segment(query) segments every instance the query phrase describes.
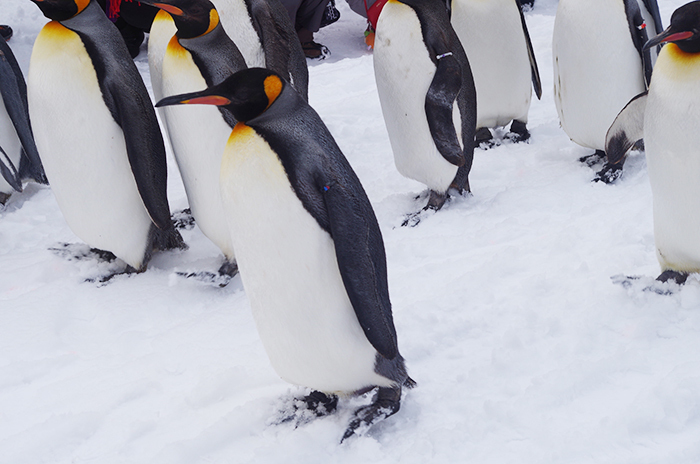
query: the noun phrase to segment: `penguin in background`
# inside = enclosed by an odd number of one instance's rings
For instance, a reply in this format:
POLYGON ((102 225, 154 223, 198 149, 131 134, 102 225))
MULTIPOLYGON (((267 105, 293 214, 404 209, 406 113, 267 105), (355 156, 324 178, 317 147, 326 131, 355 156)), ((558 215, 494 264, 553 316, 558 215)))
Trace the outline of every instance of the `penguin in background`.
POLYGON ((465 49, 473 75, 476 89, 477 103, 476 143, 493 146, 495 142, 490 129, 511 124, 510 130, 506 137, 514 142, 526 141, 531 137, 527 127, 528 116, 533 86, 537 99, 541 98, 542 88, 539 72, 525 19, 518 0, 451 0, 451 23, 465 49))
POLYGON ((280 377, 293 384, 311 388, 313 392, 298 403, 318 416, 335 411, 339 397, 378 390, 371 404, 358 409, 343 435, 343 439, 399 411, 402 388, 413 386, 398 348, 388 290, 386 260, 381 233, 371 205, 359 180, 319 116, 282 77, 268 69, 252 68, 238 72, 220 84, 204 91, 164 98, 156 106, 184 104, 210 104, 228 108, 239 122, 232 131, 223 157, 221 171, 221 190, 244 286, 249 299, 260 337, 273 367, 280 377))
MULTIPOLYGON (((166 124, 174 154, 185 188, 191 212, 201 231, 222 250, 225 260, 218 272, 220 277, 232 277, 238 272, 229 228, 223 208, 219 186, 221 159, 229 136, 237 121, 227 109, 203 105, 192 108, 172 107, 160 108, 166 124)), ((159 87, 159 93, 166 96, 197 91, 219 84, 226 78, 238 71, 246 68, 244 58, 224 30, 220 22, 217 10, 209 0, 163 0, 159 2, 150 0, 144 2, 169 12, 177 30, 167 46, 162 63, 162 77, 159 87)))
POLYGON ((32 0, 51 21, 44 26, 36 39, 31 56, 28 80, 28 100, 37 146, 55 197, 67 223, 76 235, 92 247, 110 252, 127 264, 127 272, 144 271, 153 251, 187 247, 172 224, 166 192, 167 176, 165 149, 152 104, 142 80, 118 31, 94 0, 32 0))
POLYGON ((22 183, 26 180, 33 180, 38 183, 48 184, 36 146, 29 118, 26 83, 12 51, 3 38, 0 42, 0 205, 5 205, 14 191, 21 192, 23 188, 22 183))
POLYGON ((640 140, 644 140, 648 173, 653 199, 654 233, 657 257, 663 272, 657 279, 663 283, 670 280, 683 284, 690 273, 700 273, 700 150, 700 134, 697 129, 700 124, 700 1, 694 1, 680 7, 673 13, 669 27, 644 45, 647 50, 665 43, 658 56, 648 91, 634 98, 620 114, 608 133, 606 146, 609 156, 621 159, 627 150, 640 140))
MULTIPOLYGON (((304 98, 308 101, 308 70, 305 56, 293 26, 286 11, 279 0, 213 0, 214 4, 226 33, 235 44, 244 58, 248 67, 266 67, 285 77, 304 98)), ((161 80, 160 71, 167 44, 177 30, 171 18, 161 11, 156 17, 149 36, 149 65, 156 101, 163 97, 156 92, 161 80)))
MULTIPOLYGON (((580 145, 595 150, 595 154, 581 158, 582 162, 592 165, 605 158, 605 139, 607 131, 617 115, 630 99, 646 90, 651 76, 653 59, 650 49, 643 50, 643 46, 648 39, 647 32, 661 28, 660 20, 651 26, 644 22, 644 17, 659 18, 657 0, 644 0, 642 9, 637 0, 559 0, 553 35, 553 60, 555 103, 561 125, 571 140, 580 145)), ((619 177, 620 171, 606 173, 602 171, 599 180, 610 182, 619 177)))
POLYGON ((453 188, 458 192, 470 191, 468 176, 472 164, 477 111, 474 83, 467 56, 451 24, 445 3, 432 0, 389 0, 384 6, 377 22, 374 53, 374 67, 378 93, 397 169, 403 176, 419 181, 428 187, 430 196, 426 208, 439 210, 446 202, 448 189, 453 188))

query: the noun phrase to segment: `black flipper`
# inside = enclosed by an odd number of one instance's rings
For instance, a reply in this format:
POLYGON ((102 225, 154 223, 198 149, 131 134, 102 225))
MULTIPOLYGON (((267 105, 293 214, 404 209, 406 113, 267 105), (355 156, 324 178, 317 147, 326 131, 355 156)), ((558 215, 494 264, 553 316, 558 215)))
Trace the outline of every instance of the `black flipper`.
POLYGON ((246 0, 247 5, 252 22, 262 45, 265 56, 266 63, 265 67, 274 71, 289 81, 304 100, 308 102, 308 83, 309 79, 306 59, 293 25, 285 8, 278 0, 246 0))
POLYGON ((22 158, 18 171, 21 180, 30 178, 40 183, 48 184, 34 139, 29 118, 26 84, 20 68, 11 50, 4 40, 0 40, 0 94, 4 103, 9 116, 14 126, 23 149, 22 158))
POLYGON ((538 99, 541 99, 542 91, 542 85, 538 68, 534 51, 525 19, 520 2, 516 0, 516 4, 520 15, 522 27, 526 42, 531 69, 533 86, 536 95, 538 99))
POLYGON ((450 54, 437 59, 437 66, 434 77, 426 95, 425 110, 430 131, 438 150, 447 161, 457 166, 463 166, 466 162, 465 156, 459 142, 453 121, 453 106, 462 86, 462 72, 458 61, 450 54))
MULTIPOLYGON (((660 34, 664 30, 662 24, 658 5, 657 0, 643 0, 643 4, 644 4, 647 10, 651 15, 654 21, 655 25, 655 31, 656 35, 660 34)), ((648 35, 652 35, 648 33, 648 35)))
POLYGON ((620 112, 608 130, 606 137, 605 151, 607 155, 607 161, 605 167, 598 174, 597 180, 602 180, 607 182, 607 177, 614 181, 615 179, 607 173, 621 170, 624 163, 626 154, 634 144, 643 139, 643 131, 645 111, 648 92, 645 91, 632 99, 620 112))
POLYGON ((381 233, 369 201, 356 193, 356 188, 347 188, 339 182, 327 181, 320 186, 328 216, 331 235, 333 239, 339 268, 343 282, 360 324, 368 340, 381 355, 388 359, 393 359, 398 355, 397 338, 392 315, 388 289, 386 258, 381 233))
POLYGON ((644 46, 649 38, 639 5, 636 0, 624 0, 624 4, 630 32, 632 40, 640 55, 642 62, 644 72, 646 87, 650 84, 653 67, 650 50, 644 50, 644 46))

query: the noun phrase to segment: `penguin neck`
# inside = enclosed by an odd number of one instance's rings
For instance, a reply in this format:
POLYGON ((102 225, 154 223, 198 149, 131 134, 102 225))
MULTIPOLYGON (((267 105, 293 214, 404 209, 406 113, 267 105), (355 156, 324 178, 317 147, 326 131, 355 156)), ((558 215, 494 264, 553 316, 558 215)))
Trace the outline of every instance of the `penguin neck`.
POLYGON ((191 53, 195 63, 202 73, 208 87, 217 85, 235 72, 246 68, 245 60, 239 49, 229 37, 220 23, 211 32, 197 37, 186 39, 178 38, 179 44, 191 53))
POLYGON ((677 80, 697 80, 697 76, 700 71, 700 53, 690 53, 683 50, 675 43, 668 43, 663 47, 656 64, 654 74, 661 73, 670 78, 677 80))
POLYGON ((82 32, 97 31, 107 23, 112 24, 97 3, 96 1, 91 1, 84 9, 74 16, 66 20, 58 21, 64 26, 76 32, 82 32))
POLYGON ((254 128, 258 127, 262 128, 277 121, 282 120, 289 117, 291 111, 293 114, 294 109, 305 106, 303 100, 295 90, 286 82, 283 83, 284 87, 272 104, 260 115, 245 122, 246 125, 254 128))

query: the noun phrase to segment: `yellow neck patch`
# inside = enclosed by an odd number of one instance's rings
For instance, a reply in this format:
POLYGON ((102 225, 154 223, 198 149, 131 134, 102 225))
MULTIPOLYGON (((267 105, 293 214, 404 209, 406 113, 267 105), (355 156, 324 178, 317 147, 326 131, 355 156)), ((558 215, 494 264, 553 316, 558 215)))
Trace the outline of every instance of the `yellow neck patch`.
POLYGON ((210 16, 209 27, 203 35, 205 35, 211 32, 219 23, 219 17, 218 13, 216 9, 212 9, 211 11, 210 9, 210 16))
POLYGON ((668 43, 662 49, 657 61, 654 72, 663 73, 669 77, 680 79, 700 79, 700 53, 688 53, 683 51, 675 43, 668 43))
POLYGON ((241 122, 238 122, 234 127, 227 142, 227 147, 236 144, 245 143, 248 139, 256 133, 252 128, 241 122))
POLYGON ((283 84, 280 78, 276 76, 272 75, 266 78, 264 82, 264 89, 269 102, 266 109, 270 107, 280 94, 283 88, 283 84))
POLYGON ((170 40, 167 47, 166 52, 169 56, 172 56, 176 58, 185 58, 189 53, 185 48, 181 46, 178 40, 177 36, 174 35, 170 40))
POLYGON ((164 22, 166 21, 170 23, 173 23, 172 17, 169 13, 162 9, 159 9, 153 21, 154 23, 163 21, 164 22))

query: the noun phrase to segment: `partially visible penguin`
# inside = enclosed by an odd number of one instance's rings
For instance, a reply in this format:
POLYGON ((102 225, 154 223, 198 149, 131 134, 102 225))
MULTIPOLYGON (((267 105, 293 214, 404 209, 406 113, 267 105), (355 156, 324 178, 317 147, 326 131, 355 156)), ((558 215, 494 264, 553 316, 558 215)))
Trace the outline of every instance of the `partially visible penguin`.
POLYGON ((657 279, 662 281, 673 280, 682 284, 690 273, 700 273, 700 171, 700 46, 700 1, 694 1, 679 8, 673 13, 669 27, 646 44, 646 50, 666 42, 659 54, 648 91, 634 99, 617 118, 608 135, 607 148, 611 156, 622 158, 624 152, 640 139, 644 139, 648 174, 653 196, 654 233, 657 257, 663 272, 657 279))
POLYGON ((470 191, 468 175, 472 165, 476 119, 476 92, 467 56, 452 26, 444 2, 431 0, 389 0, 384 6, 377 22, 374 55, 374 67, 378 93, 397 169, 403 175, 427 185, 430 191, 427 208, 440 209, 446 200, 448 189, 454 188, 458 191, 470 191))
MULTIPOLYGON (((219 274, 233 276, 237 270, 231 236, 222 204, 219 186, 221 159, 227 140, 237 121, 227 109, 208 106, 198 106, 193 108, 171 107, 162 108, 173 150, 185 188, 192 214, 201 231, 221 249, 225 257, 225 261, 219 270, 219 274)), ((220 83, 235 72, 247 68, 244 59, 237 47, 226 34, 219 20, 217 11, 209 0, 172 0, 150 1, 145 2, 169 12, 178 30, 169 42, 162 63, 162 78, 159 86, 161 95, 167 96, 202 90, 220 83)))
POLYGON ((357 410, 342 439, 399 411, 402 388, 413 386, 398 348, 387 284, 386 258, 380 230, 371 205, 359 180, 318 115, 285 80, 270 70, 254 68, 236 73, 221 84, 202 92, 164 98, 158 105, 205 103, 228 107, 239 122, 231 133, 222 162, 221 189, 227 216, 231 218, 232 235, 243 282, 263 345, 276 372, 286 381, 315 390, 300 402, 317 415, 327 414, 336 408, 338 397, 379 389, 372 403, 357 410))
MULTIPOLYGON (((641 50, 648 37, 646 31, 654 28, 645 27, 643 16, 651 14, 643 13, 637 0, 559 0, 553 35, 553 61, 555 102, 562 128, 575 143, 597 151, 593 160, 604 157, 605 136, 614 119, 630 99, 646 89, 652 72, 652 57, 649 50, 641 50)), ((658 12, 657 0, 643 0, 648 10, 658 12)), ((605 180, 614 180, 618 174, 614 174, 605 180)))
MULTIPOLYGON (((265 67, 273 70, 289 80, 304 98, 308 100, 308 70, 305 56, 293 26, 286 11, 279 0, 213 0, 226 33, 236 45, 245 59, 247 66, 265 67)), ((165 46, 175 32, 175 27, 162 12, 154 21, 155 29, 152 29, 149 38, 149 65, 152 75, 151 80, 160 80, 158 74, 165 51, 165 46)), ((154 85, 154 93, 158 99, 155 85, 154 85)))
POLYGON ((40 183, 47 183, 46 179, 36 146, 29 118, 26 83, 12 51, 4 39, 0 39, 0 205, 4 205, 14 191, 22 191, 22 182, 30 179, 40 183))
POLYGON ((94 0, 33 0, 51 21, 40 32, 33 47, 28 78, 29 108, 39 152, 58 204, 68 224, 76 235, 93 247, 111 252, 137 271, 144 271, 153 251, 185 246, 179 234, 172 226, 166 192, 167 174, 164 144, 147 91, 119 33, 94 0))
POLYGON ((489 129, 507 125, 512 122, 507 138, 515 142, 526 141, 531 137, 527 127, 528 115, 533 85, 538 99, 541 98, 541 82, 533 48, 530 39, 524 16, 517 0, 451 0, 451 20, 453 27, 466 51, 474 78, 477 98, 477 124, 476 143, 491 142, 493 137, 489 129))

